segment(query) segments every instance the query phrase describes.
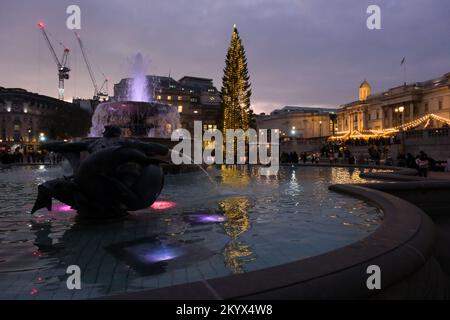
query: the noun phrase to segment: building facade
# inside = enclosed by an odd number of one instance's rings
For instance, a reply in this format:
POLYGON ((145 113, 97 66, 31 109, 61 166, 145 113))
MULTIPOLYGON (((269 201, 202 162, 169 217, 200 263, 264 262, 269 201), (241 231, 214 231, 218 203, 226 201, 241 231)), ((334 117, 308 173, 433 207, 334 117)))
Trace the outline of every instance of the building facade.
MULTIPOLYGON (((219 127, 222 116, 222 110, 220 94, 213 84, 213 80, 204 78, 186 76, 177 81, 170 77, 156 76, 147 76, 148 90, 151 94, 154 101, 177 107, 180 117, 182 127, 190 131, 194 130, 194 121, 202 121, 204 129, 214 129, 219 127)), ((132 79, 127 78, 114 85, 114 99, 117 101, 126 101, 128 98, 129 81, 132 79)))
POLYGON ((450 120, 450 72, 443 76, 435 79, 396 87, 380 93, 374 94, 371 93, 371 88, 368 82, 364 81, 359 88, 359 100, 346 104, 342 105, 337 114, 337 131, 341 134, 350 133, 355 131, 362 132, 372 131, 377 132, 381 132, 395 128, 399 128, 406 129, 419 127, 438 128, 446 125, 445 121, 435 120, 439 118, 450 120), (430 122, 426 117, 432 115, 430 122))
POLYGON ((11 89, 0 87, 0 147, 1 151, 7 151, 18 148, 25 152, 32 151, 36 151, 40 142, 50 139, 69 139, 75 137, 85 137, 90 127, 90 116, 88 112, 73 104, 50 97, 29 92, 23 89, 9 88, 11 89))
POLYGON ((331 136, 335 129, 335 124, 334 117, 336 110, 332 109, 314 108, 307 108, 288 106, 281 109, 275 110, 268 115, 262 114, 256 116, 256 123, 257 129, 262 129, 279 130, 280 137, 284 140, 295 139, 307 139, 331 136))

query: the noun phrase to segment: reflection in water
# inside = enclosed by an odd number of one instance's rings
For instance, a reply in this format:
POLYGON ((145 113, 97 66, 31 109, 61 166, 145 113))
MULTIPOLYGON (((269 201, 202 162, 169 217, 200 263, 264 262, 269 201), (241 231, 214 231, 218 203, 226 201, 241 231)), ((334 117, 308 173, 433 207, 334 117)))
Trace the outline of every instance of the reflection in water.
POLYGON ((64 204, 60 203, 52 206, 52 211, 59 213, 71 212, 75 212, 75 211, 71 206, 64 204))
POLYGON ((228 187, 241 188, 246 187, 250 182, 250 175, 248 171, 252 169, 244 165, 240 166, 236 165, 222 165, 220 173, 221 181, 222 186, 228 187))
POLYGON ((242 265, 251 260, 244 260, 243 258, 251 256, 253 253, 250 246, 236 240, 237 238, 250 229, 251 226, 248 211, 250 204, 250 200, 246 197, 232 197, 222 200, 219 204, 224 213, 224 215, 227 219, 223 225, 226 233, 231 237, 231 241, 226 246, 223 250, 223 253, 226 266, 234 273, 240 273, 244 272, 242 265))
POLYGON ((245 232, 250 229, 250 219, 248 215, 248 209, 250 206, 250 200, 246 197, 232 197, 222 200, 219 205, 223 212, 227 220, 224 224, 224 228, 226 233, 233 239, 235 239, 245 232))
POLYGON ((225 261, 225 263, 230 270, 235 274, 244 272, 243 265, 248 262, 255 260, 254 258, 243 259, 249 257, 254 254, 253 253, 250 246, 242 243, 242 242, 231 240, 223 250, 223 254, 225 261))

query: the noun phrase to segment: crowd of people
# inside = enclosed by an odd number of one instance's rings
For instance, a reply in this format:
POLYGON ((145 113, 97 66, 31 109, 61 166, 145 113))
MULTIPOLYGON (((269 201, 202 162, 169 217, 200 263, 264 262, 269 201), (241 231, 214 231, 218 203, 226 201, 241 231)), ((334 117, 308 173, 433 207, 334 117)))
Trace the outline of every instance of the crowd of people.
POLYGON ((20 148, 16 148, 13 152, 4 150, 0 152, 0 164, 32 164, 37 163, 56 164, 62 161, 61 155, 52 152, 40 151, 26 152, 20 148))
POLYGON ((421 151, 414 157, 411 153, 407 153, 406 156, 401 154, 397 157, 398 162, 398 166, 408 167, 409 168, 416 169, 418 176, 427 177, 429 171, 438 171, 443 169, 447 172, 450 172, 450 155, 442 169, 439 167, 442 167, 436 160, 428 156, 424 151, 421 151))
POLYGON ((301 163, 305 164, 307 163, 318 164, 320 161, 320 153, 311 153, 303 152, 298 155, 296 151, 288 153, 287 152, 283 152, 280 157, 280 162, 283 163, 301 163))

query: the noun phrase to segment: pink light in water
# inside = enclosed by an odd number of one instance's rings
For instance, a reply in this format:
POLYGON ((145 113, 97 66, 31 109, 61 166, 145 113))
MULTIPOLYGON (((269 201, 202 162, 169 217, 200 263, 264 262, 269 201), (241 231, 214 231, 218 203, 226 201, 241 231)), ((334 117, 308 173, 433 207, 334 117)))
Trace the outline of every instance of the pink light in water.
POLYGON ((43 255, 41 251, 37 250, 38 251, 34 251, 32 254, 33 256, 38 257, 42 257, 43 255))
POLYGON ((37 289, 33 288, 30 293, 31 295, 35 295, 39 293, 39 291, 37 289))
POLYGON ((164 210, 169 209, 175 206, 177 204, 174 202, 162 200, 158 201, 155 201, 151 207, 152 209, 159 210, 164 210))
POLYGON ((71 206, 64 204, 57 204, 52 207, 52 211, 54 211, 59 213, 72 212, 74 211, 71 206))

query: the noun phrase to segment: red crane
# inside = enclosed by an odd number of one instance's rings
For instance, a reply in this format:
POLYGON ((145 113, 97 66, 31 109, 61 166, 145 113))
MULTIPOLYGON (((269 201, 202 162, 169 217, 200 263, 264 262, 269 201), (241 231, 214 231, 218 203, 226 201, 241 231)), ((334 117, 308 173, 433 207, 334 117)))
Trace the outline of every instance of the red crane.
POLYGON ((59 81, 58 90, 58 97, 60 100, 64 100, 64 80, 69 80, 69 72, 72 70, 68 67, 69 51, 70 51, 61 41, 56 41, 64 48, 62 57, 63 58, 59 59, 54 49, 48 36, 48 32, 46 30, 43 22, 38 22, 38 26, 41 30, 45 40, 53 57, 58 69, 58 77, 59 81))
POLYGON ((76 32, 75 31, 75 35, 78 41, 81 51, 84 60, 90 77, 94 88, 94 100, 99 100, 102 98, 100 97, 108 98, 108 78, 102 73, 103 76, 105 80, 100 88, 99 87, 96 80, 92 70, 91 64, 90 63, 86 52, 82 41, 80 35, 76 32))

